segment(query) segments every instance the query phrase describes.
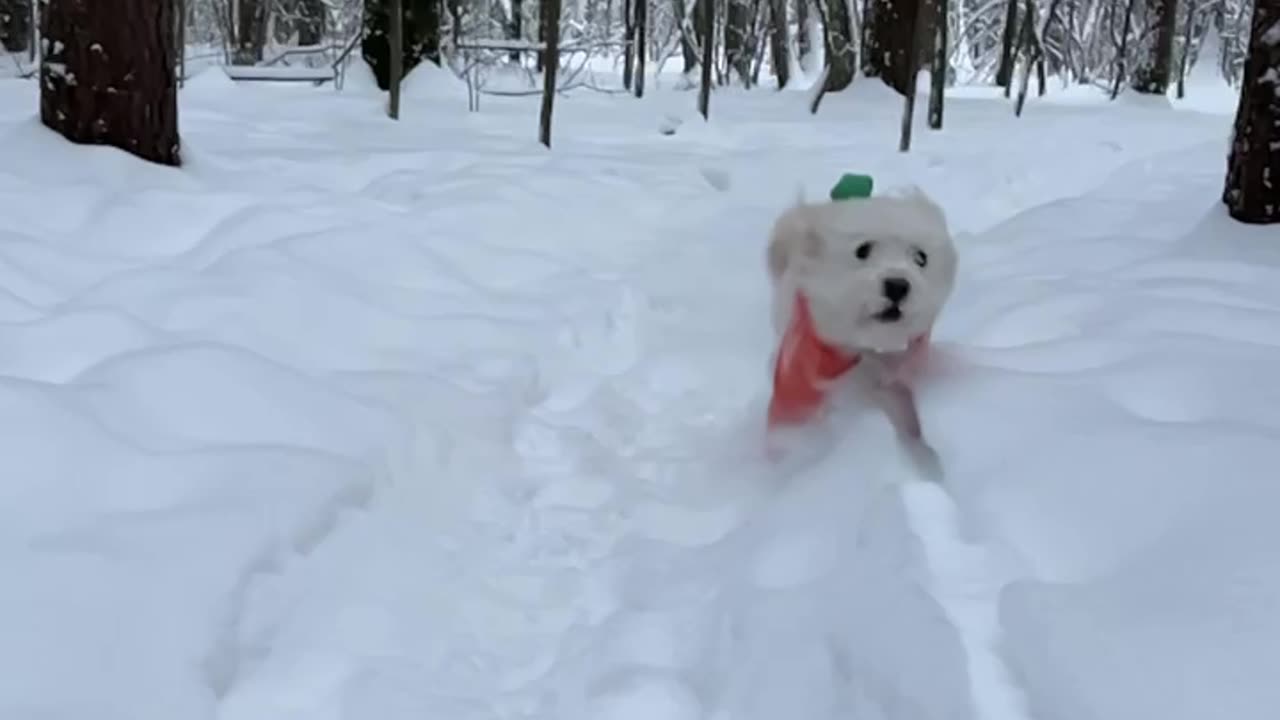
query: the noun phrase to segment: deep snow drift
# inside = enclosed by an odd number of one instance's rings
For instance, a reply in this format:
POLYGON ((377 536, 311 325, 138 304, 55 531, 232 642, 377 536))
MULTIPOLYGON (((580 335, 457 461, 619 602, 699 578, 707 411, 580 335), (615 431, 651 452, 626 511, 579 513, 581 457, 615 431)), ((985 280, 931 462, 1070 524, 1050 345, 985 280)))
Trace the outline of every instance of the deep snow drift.
POLYGON ((112 720, 567 719, 1160 720, 1268 719, 1280 700, 1268 674, 1280 636, 1276 462, 1280 457, 1280 391, 1268 378, 1280 360, 1280 250, 1271 231, 1232 225, 1217 205, 1231 106, 1212 113, 1069 93, 1031 100, 1022 119, 985 91, 957 92, 943 134, 919 129, 910 155, 895 153, 899 102, 867 82, 808 116, 802 93, 717 93, 709 126, 665 78, 646 100, 581 94, 559 103, 554 153, 534 144, 535 101, 487 98, 476 115, 446 77, 419 78, 396 125, 357 76, 345 90, 234 85, 214 69, 182 91, 185 169, 146 167, 111 149, 70 147, 36 122, 34 82, 0 81, 0 444, 8 471, 0 495, 0 550, 12 579, 0 602, 0 716, 112 720), (960 237, 962 272, 920 400, 925 425, 947 468, 944 488, 913 482, 880 417, 850 409, 821 434, 822 452, 790 467, 763 463, 760 440, 769 348, 762 252, 766 227, 801 185, 813 197, 848 169, 874 173, 880 187, 916 181, 943 202, 960 237))

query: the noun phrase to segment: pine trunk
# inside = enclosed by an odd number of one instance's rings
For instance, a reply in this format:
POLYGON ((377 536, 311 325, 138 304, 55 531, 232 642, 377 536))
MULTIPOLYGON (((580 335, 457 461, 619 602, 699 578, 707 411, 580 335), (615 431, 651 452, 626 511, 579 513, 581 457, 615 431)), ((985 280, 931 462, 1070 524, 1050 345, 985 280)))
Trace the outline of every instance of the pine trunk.
POLYGON ((1177 23, 1176 0, 1147 0, 1147 14, 1150 24, 1148 37, 1145 43, 1143 58, 1134 71, 1132 81, 1132 88, 1139 93, 1161 95, 1167 92, 1172 74, 1172 56, 1177 23))
POLYGON ((402 0, 389 0, 390 5, 389 30, 389 63, 390 83, 389 114, 393 120, 398 120, 400 115, 400 105, 403 76, 403 48, 404 42, 402 0))
POLYGON ((692 28, 693 22, 691 15, 693 8, 684 0, 673 0, 673 10, 679 21, 679 30, 684 73, 687 74, 693 71, 698 65, 697 45, 693 36, 694 32, 692 28))
POLYGON ((560 59, 559 44, 560 34, 559 30, 562 7, 562 0, 542 0, 540 13, 547 26, 545 63, 543 68, 544 84, 539 126, 539 140, 547 149, 551 147, 553 104, 556 93, 560 59))
POLYGON ((939 131, 943 126, 945 91, 949 69, 949 46, 948 27, 949 5, 948 0, 934 0, 934 31, 932 35, 934 40, 931 67, 931 87, 928 112, 929 128, 939 131))
MULTIPOLYGON (((921 16, 921 3, 917 0, 874 0, 869 30, 872 40, 870 45, 877 50, 864 59, 864 64, 874 69, 874 74, 879 77, 890 87, 904 96, 914 92, 914 79, 921 60, 920 45, 917 41, 917 33, 927 33, 928 25, 921 16)), ((934 44, 930 43, 926 46, 931 50, 934 44)), ((932 62, 932 51, 929 55, 932 62)))
MULTIPOLYGON (((435 0, 403 0, 403 50, 402 54, 403 72, 406 77, 424 60, 439 63, 440 4, 435 0)), ((362 57, 372 69, 379 89, 386 91, 390 89, 390 47, 389 36, 391 12, 386 0, 364 0, 364 32, 361 45, 362 57)))
POLYGON ((1230 216, 1241 222, 1260 224, 1280 223, 1280 0, 1255 0, 1250 37, 1241 93, 1235 121, 1223 198, 1230 216))
POLYGON ((1006 11, 1002 35, 1000 60, 996 74, 996 85, 1008 89, 1012 81, 1014 57, 1014 47, 1017 35, 1018 26, 1017 21, 1017 0, 1006 0, 1006 11))
POLYGON ((47 0, 41 15, 41 34, 48 47, 42 58, 40 108, 42 122, 74 143, 114 146, 153 163, 181 166, 177 97, 175 32, 176 22, 174 0, 115 0, 111 3, 76 0, 47 0))
POLYGON ((736 75, 745 87, 750 87, 751 71, 751 46, 750 42, 752 15, 747 0, 728 0, 726 19, 724 27, 724 46, 728 65, 731 72, 736 75))
POLYGON ((623 85, 629 91, 633 89, 633 81, 635 54, 634 40, 635 26, 635 15, 634 0, 624 0, 624 33, 625 43, 624 52, 623 85))
MULTIPOLYGON (((511 17, 509 18, 508 35, 508 39, 518 42, 523 39, 523 0, 511 0, 511 17)), ((521 52, 517 51, 511 51, 508 56, 510 63, 517 64, 521 62, 521 52)))
POLYGON ((635 10, 636 14, 635 25, 635 40, 636 66, 634 82, 634 95, 638 98, 643 97, 645 86, 645 78, 648 47, 648 0, 635 0, 635 10))
POLYGON ((0 48, 15 53, 28 51, 30 38, 31 0, 0 0, 0 48))
POLYGON ((787 8, 787 0, 769 0, 770 36, 771 61, 778 84, 779 89, 785 88, 789 82, 790 64, 788 51, 789 43, 787 8))
POLYGON ((714 38, 713 29, 715 25, 715 0, 698 0, 698 19, 696 23, 701 44, 701 62, 700 85, 698 104, 698 109, 705 121, 709 119, 709 103, 712 81, 712 75, 714 38))
POLYGON ((825 33, 826 77, 820 93, 841 91, 851 85, 854 77, 857 58, 855 52, 851 18, 845 0, 817 0, 825 3, 825 33))
POLYGON ((806 62, 811 52, 812 46, 812 39, 810 34, 809 11, 810 0, 796 0, 796 45, 797 59, 803 67, 807 68, 806 62))
POLYGON ((231 62, 236 65, 254 65, 262 61, 266 40, 269 0, 238 0, 239 10, 236 16, 235 41, 231 62))
POLYGON ((298 4, 298 44, 302 46, 313 46, 318 45, 322 42, 326 26, 326 16, 327 10, 324 0, 301 0, 298 4))

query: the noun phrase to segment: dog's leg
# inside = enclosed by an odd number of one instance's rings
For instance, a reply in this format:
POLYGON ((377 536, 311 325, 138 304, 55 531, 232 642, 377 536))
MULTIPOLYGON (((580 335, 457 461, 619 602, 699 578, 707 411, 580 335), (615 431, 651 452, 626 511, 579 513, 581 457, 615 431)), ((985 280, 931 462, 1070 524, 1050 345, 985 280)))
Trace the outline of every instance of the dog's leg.
POLYGON ((882 408, 890 420, 914 465, 928 479, 938 482, 942 481, 942 469, 940 459, 935 451, 924 438, 917 407, 912 389, 906 384, 895 380, 878 387, 877 397, 882 408))

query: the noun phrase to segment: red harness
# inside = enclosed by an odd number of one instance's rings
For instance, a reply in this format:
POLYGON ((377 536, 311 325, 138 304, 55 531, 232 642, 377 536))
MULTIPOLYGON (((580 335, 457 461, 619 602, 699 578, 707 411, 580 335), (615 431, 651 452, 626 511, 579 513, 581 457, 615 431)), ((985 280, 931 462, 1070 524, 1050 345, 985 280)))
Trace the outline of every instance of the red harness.
MULTIPOLYGON (((847 353, 827 343, 817 335, 807 298, 797 292, 795 312, 779 346, 774 370, 773 391, 768 416, 769 427, 804 423, 814 417, 822 407, 831 384, 860 363, 862 357, 856 353, 847 353)), ((928 333, 911 341, 903 365, 914 365, 920 361, 928 343, 928 333)))

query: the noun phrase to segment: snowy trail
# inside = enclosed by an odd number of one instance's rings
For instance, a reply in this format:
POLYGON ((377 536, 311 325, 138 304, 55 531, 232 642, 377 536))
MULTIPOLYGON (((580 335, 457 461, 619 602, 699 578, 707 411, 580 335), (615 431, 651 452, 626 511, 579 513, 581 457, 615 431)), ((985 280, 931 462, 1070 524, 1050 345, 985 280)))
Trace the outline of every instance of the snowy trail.
MULTIPOLYGON (((0 618, 23 618, 1 655, 0 713, 72 715, 91 707, 102 720, 174 719, 727 720, 852 717, 862 720, 1021 720, 1055 700, 1043 645, 1053 638, 1054 579, 1080 579, 1089 554, 1120 563, 1095 534, 1129 551, 1164 526, 1099 534, 1073 489, 1078 476, 1124 488, 1082 432, 1064 439, 1086 462, 1039 474, 1033 458, 1065 424, 1091 422, 1131 443, 1139 422, 1166 422, 1211 406, 1212 392, 1178 401, 1163 384, 1214 388, 1190 369, 1139 355, 1145 385, 1107 374, 1134 356, 1107 303, 1132 301, 1130 283, 1091 279, 1167 251, 1150 244, 1203 208, 1190 199, 1172 219, 1148 220, 1132 244, 1095 231, 1134 222, 1110 185, 1142 187, 1156 195, 1182 186, 1156 171, 1209 166, 1220 118, 1118 107, 1115 114, 1038 102, 1016 123, 999 103, 960 101, 948 109, 949 133, 923 133, 910 157, 892 150, 899 104, 871 90, 828 100, 818 119, 767 94, 723 97, 725 120, 656 133, 666 111, 691 116, 684 93, 657 94, 637 107, 601 98, 563 103, 557 152, 548 155, 518 134, 532 116, 526 103, 493 101, 478 115, 448 112, 458 86, 410 92, 404 124, 383 122, 376 97, 234 87, 203 76, 183 91, 189 165, 181 174, 140 167, 108 152, 66 148, 24 115, 0 116, 0 145, 13 153, 0 171, 0 334, 0 420, 24 431, 0 440, 0 450, 26 471, 0 494, 1 555, 28 580, 0 605, 0 618), (884 186, 915 178, 951 209, 967 260, 957 307, 940 330, 938 378, 922 398, 926 424, 949 466, 947 489, 909 483, 885 422, 854 411, 806 462, 780 468, 763 463, 759 441, 769 344, 761 249, 765 228, 802 180, 811 196, 854 159, 884 186), (39 667, 62 667, 81 681, 72 695, 39 667), (1045 165, 1046 131, 1075 163, 1045 165), (1135 162, 1152 174, 1107 180, 1135 162), (95 669, 123 646, 132 661, 95 669), (1077 525, 1051 522, 1055 502, 1077 525)), ((1223 262, 1216 280, 1179 283, 1186 266, 1174 256, 1145 266, 1154 289, 1260 308, 1251 335, 1268 336, 1269 298, 1227 285, 1257 273, 1223 262)), ((1210 317, 1222 307, 1180 298, 1179 310, 1210 317)), ((1204 324, 1196 331, 1230 338, 1236 326, 1204 324)))

